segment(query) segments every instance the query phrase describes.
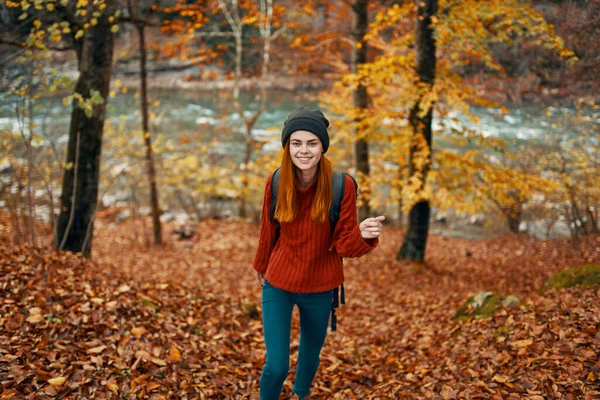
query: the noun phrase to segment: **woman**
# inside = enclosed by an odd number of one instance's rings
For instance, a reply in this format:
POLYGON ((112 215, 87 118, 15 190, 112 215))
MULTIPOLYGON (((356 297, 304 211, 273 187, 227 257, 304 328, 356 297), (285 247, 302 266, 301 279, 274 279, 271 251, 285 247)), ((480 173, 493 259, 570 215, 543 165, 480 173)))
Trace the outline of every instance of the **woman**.
POLYGON ((320 352, 326 336, 328 323, 332 308, 332 291, 344 282, 341 257, 360 257, 377 246, 384 217, 368 218, 358 226, 356 216, 356 194, 353 179, 346 175, 339 219, 333 233, 329 222, 329 211, 332 201, 332 165, 324 155, 329 148, 328 121, 320 110, 302 106, 289 115, 283 127, 282 136, 283 155, 279 175, 279 184, 273 222, 270 217, 272 175, 268 178, 265 190, 259 244, 253 264, 254 272, 262 287, 262 304, 266 360, 260 380, 260 400, 278 399, 289 368, 291 318, 293 306, 297 304, 300 314, 300 344, 293 393, 300 399, 307 398, 319 364, 320 352))

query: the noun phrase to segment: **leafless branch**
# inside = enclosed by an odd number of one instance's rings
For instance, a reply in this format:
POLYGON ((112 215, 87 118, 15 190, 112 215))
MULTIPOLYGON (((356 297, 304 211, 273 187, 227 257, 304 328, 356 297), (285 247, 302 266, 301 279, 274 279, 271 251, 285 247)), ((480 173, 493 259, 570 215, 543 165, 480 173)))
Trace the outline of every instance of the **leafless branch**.
POLYGON ((231 37, 235 35, 233 32, 195 32, 193 37, 231 37))

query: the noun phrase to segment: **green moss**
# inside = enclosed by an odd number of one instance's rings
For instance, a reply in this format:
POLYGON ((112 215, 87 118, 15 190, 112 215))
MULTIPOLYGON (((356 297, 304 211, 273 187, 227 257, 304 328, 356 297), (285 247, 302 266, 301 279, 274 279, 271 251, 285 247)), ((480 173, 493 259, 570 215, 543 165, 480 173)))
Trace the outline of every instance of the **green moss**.
POLYGON ((479 293, 471 297, 459 308, 454 317, 454 319, 462 320, 463 321, 472 318, 484 318, 493 316, 501 307, 502 298, 490 292, 483 293, 479 293))
POLYGON ((600 285, 600 265, 596 264, 587 264, 578 268, 570 268, 559 272, 554 275, 544 284, 543 288, 546 289, 550 288, 559 289, 575 286, 583 286, 600 285))
POLYGON ((520 299, 516 295, 499 296, 491 292, 480 292, 473 296, 469 297, 465 303, 458 309, 453 319, 464 321, 474 318, 486 318, 491 317, 502 308, 507 308, 507 309, 519 307, 523 305, 520 299))

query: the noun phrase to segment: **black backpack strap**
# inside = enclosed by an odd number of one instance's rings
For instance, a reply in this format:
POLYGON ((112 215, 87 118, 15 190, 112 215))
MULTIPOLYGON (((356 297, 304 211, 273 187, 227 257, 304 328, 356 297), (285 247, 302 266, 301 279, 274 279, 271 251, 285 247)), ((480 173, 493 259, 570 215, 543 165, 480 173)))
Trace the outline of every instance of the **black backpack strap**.
POLYGON ((331 322, 331 330, 336 332, 337 328, 337 323, 336 308, 339 308, 340 304, 345 304, 345 299, 344 286, 343 284, 338 288, 332 290, 333 299, 332 299, 331 322))
POLYGON ((275 220, 274 216, 276 208, 277 199, 280 180, 280 168, 278 168, 274 171, 271 183, 271 193, 272 199, 270 207, 270 221, 275 222, 276 226, 276 230, 275 243, 277 242, 279 235, 280 229, 280 225, 279 221, 275 220))
POLYGON ((335 229, 336 225, 339 220, 340 216, 341 205, 344 193, 345 179, 345 173, 341 172, 334 171, 332 177, 332 200, 329 218, 330 221, 331 230, 332 236, 335 229))
POLYGON ((280 169, 278 168, 274 171, 271 183, 271 193, 272 199, 270 207, 270 220, 273 221, 274 219, 274 214, 275 212, 278 193, 278 191, 280 180, 280 169))
MULTIPOLYGON (((330 223, 332 235, 340 217, 341 206, 343 198, 345 187, 345 177, 347 174, 340 172, 334 171, 332 178, 332 185, 333 191, 332 202, 330 212, 330 223)), ((358 185, 354 177, 348 175, 352 180, 355 187, 356 198, 358 201, 358 185)))

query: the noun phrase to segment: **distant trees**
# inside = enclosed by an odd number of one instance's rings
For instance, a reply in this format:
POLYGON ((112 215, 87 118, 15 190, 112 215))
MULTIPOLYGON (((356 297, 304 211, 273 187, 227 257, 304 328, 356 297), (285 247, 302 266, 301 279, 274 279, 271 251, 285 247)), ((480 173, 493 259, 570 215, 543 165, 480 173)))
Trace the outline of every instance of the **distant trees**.
MULTIPOLYGON (((98 192, 102 143, 117 24, 133 23, 139 38, 141 136, 122 129, 107 129, 111 138, 119 137, 110 155, 146 165, 146 178, 134 177, 142 190, 148 189, 156 244, 162 241, 159 200, 178 204, 200 219, 199 208, 212 201, 239 201, 239 216, 249 218, 266 173, 276 162, 274 155, 262 150, 263 142, 278 137, 280 123, 270 136, 255 129, 267 111, 269 91, 282 76, 310 77, 325 81, 340 78, 332 89, 320 94, 317 101, 334 116, 332 130, 340 169, 355 167, 361 190, 360 218, 380 209, 398 209, 398 219, 408 212, 407 235, 397 257, 421 260, 425 257, 431 209, 469 213, 491 209, 503 216, 510 231, 518 232, 530 205, 541 197, 561 206, 552 212, 568 221, 574 238, 598 231, 597 194, 592 188, 597 160, 585 150, 584 141, 549 141, 536 161, 518 154, 521 147, 467 126, 462 117, 474 121, 472 106, 504 108, 492 99, 515 98, 504 85, 504 78, 536 69, 535 79, 545 79, 560 70, 564 59, 575 59, 551 26, 530 3, 514 0, 501 2, 432 0, 403 2, 331 1, 213 0, 204 2, 177 0, 163 4, 113 0, 68 2, 33 1, 11 2, 0 16, 13 29, 0 32, 0 45, 10 43, 14 56, 1 54, 2 63, 19 63, 19 70, 33 72, 19 78, 25 89, 13 92, 23 100, 19 146, 5 147, 28 161, 8 160, 14 170, 10 184, 0 183, 0 197, 7 198, 25 238, 35 244, 35 186, 43 184, 49 188, 52 175, 36 178, 36 128, 33 122, 35 92, 26 88, 66 86, 72 106, 66 156, 55 150, 64 174, 55 237, 55 247, 90 255, 98 192), (214 94, 223 115, 199 118, 197 131, 150 135, 153 113, 147 82, 147 47, 157 54, 198 66, 200 72, 185 79, 225 87, 214 94), (38 72, 37 57, 48 57, 48 49, 75 50, 79 76, 74 89, 64 77, 48 83, 51 74, 38 72), (148 30, 143 8, 151 7, 162 32, 148 30), (157 174, 165 184, 159 195, 157 174), (160 34, 166 45, 152 42, 160 34), (131 146, 138 147, 131 155, 124 155, 131 146), (20 196, 9 195, 17 185, 20 196), (232 144, 225 154, 223 143, 232 144)), ((594 86, 594 42, 571 35, 566 37, 589 70, 577 69, 594 86)), ((582 19, 571 23, 594 35, 598 27, 593 0, 586 8, 572 6, 582 19)), ((582 126, 590 107, 577 102, 577 119, 582 126)), ((562 24, 560 30, 576 32, 576 28, 562 24)), ((592 144, 596 139, 591 128, 586 134, 592 144)))

